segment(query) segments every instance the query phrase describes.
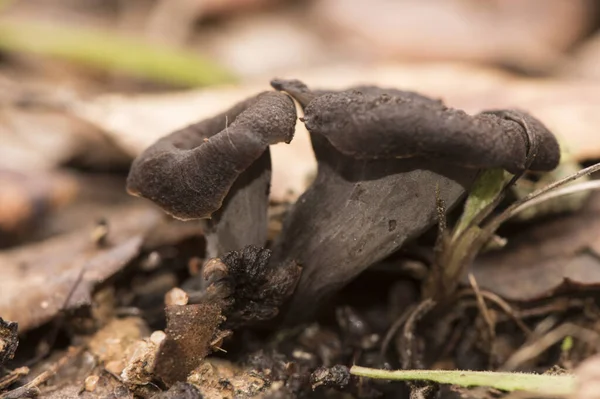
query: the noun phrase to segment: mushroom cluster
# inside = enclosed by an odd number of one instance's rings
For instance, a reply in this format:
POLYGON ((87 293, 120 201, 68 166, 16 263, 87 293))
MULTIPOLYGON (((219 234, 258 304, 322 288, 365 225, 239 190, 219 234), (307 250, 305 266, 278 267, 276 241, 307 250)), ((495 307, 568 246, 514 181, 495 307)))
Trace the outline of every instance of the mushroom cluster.
POLYGON ((560 151, 556 139, 540 121, 520 110, 492 110, 472 116, 417 93, 370 86, 361 86, 341 91, 313 91, 297 80, 276 80, 271 83, 277 91, 265 92, 237 104, 226 112, 166 136, 150 147, 134 161, 126 184, 130 193, 152 200, 174 217, 182 219, 205 219, 208 257, 219 258, 206 264, 201 277, 207 281, 198 289, 221 305, 230 326, 273 318, 280 312, 287 322, 298 322, 310 317, 319 304, 365 270, 419 236, 437 222, 436 194, 451 209, 462 199, 482 168, 503 168, 514 174, 523 170, 548 171, 559 165, 560 151), (269 145, 293 140, 296 112, 291 96, 304 110, 303 121, 309 133, 318 164, 316 179, 286 214, 281 232, 267 250, 267 212, 271 169, 269 145), (535 154, 529 154, 532 136, 536 139, 535 154))

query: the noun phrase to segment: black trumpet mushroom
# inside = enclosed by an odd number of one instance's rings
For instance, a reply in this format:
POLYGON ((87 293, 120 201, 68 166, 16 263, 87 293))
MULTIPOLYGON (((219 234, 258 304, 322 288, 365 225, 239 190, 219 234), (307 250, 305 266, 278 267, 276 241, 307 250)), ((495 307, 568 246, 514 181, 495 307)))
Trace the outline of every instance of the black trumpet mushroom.
POLYGON ((206 291, 223 302, 228 322, 240 324, 272 318, 283 310, 285 321, 295 323, 308 319, 322 302, 366 269, 422 234, 437 222, 437 196, 451 209, 462 199, 481 169, 502 168, 514 173, 526 170, 547 171, 557 166, 561 154, 556 139, 540 121, 520 110, 491 110, 472 116, 417 93, 371 86, 363 86, 341 91, 313 91, 301 82, 294 80, 275 80, 272 86, 296 99, 304 110, 303 120, 310 135, 318 166, 316 179, 288 212, 281 232, 269 249, 265 249, 270 168, 269 145, 292 140, 296 114, 292 100, 281 92, 267 92, 238 104, 224 113, 165 137, 146 150, 133 164, 128 181, 128 192, 150 199, 174 216, 183 219, 208 218, 208 253, 220 259, 203 273, 210 283, 206 291))
POLYGON ((313 92, 300 81, 272 81, 272 87, 292 95, 304 109, 303 120, 311 138, 318 165, 317 178, 294 205, 273 248, 274 262, 297 261, 304 270, 287 311, 288 319, 308 317, 322 299, 332 294, 370 266, 386 257, 420 235, 437 222, 436 191, 449 210, 458 203, 475 179, 479 169, 500 167, 514 173, 524 170, 529 148, 529 136, 535 137, 537 151, 529 170, 550 170, 558 165, 560 153, 556 138, 538 121, 522 111, 489 111, 471 116, 462 111, 446 107, 442 102, 411 92, 368 86, 337 92, 313 92))
POLYGON ((271 318, 278 313, 278 305, 291 294, 301 270, 294 262, 274 266, 268 262, 272 251, 263 248, 267 238, 267 212, 271 173, 269 145, 282 142, 288 143, 292 140, 297 117, 294 103, 288 95, 276 92, 264 92, 235 105, 230 109, 214 117, 189 126, 164 137, 148 148, 133 162, 127 181, 128 193, 152 200, 168 213, 179 219, 204 219, 206 225, 207 253, 209 257, 223 257, 207 262, 196 280, 188 282, 187 286, 201 291, 189 293, 194 302, 219 301, 229 326, 271 318))

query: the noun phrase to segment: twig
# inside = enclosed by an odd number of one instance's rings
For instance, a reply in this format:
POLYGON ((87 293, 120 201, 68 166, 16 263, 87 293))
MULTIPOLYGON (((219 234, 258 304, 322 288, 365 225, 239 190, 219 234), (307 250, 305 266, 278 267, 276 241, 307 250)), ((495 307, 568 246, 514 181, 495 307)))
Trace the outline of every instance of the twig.
POLYGON ((26 393, 36 389, 41 385, 46 382, 61 368, 76 357, 83 351, 84 346, 74 348, 70 348, 66 354, 60 359, 49 367, 49 369, 43 372, 26 384, 20 387, 8 392, 0 397, 0 399, 14 399, 23 397, 26 393))
MULTIPOLYGON (((521 320, 522 316, 520 316, 521 312, 520 311, 518 315, 507 302, 496 294, 492 292, 485 290, 480 290, 481 295, 486 299, 490 301, 495 304, 508 315, 527 336, 530 336, 532 333, 531 329, 521 320)), ((458 293, 458 297, 465 296, 469 296, 474 295, 473 291, 469 289, 466 289, 458 293)))
POLYGON ((516 215, 524 210, 549 200, 560 197, 584 191, 596 190, 600 189, 600 180, 593 180, 562 187, 541 195, 521 205, 514 210, 512 216, 516 215))
POLYGON ((482 295, 478 285, 472 273, 469 273, 468 278, 476 298, 478 307, 481 314, 485 322, 488 329, 488 341, 490 360, 493 356, 493 342, 495 338, 495 324, 491 316, 488 308, 482 295))
POLYGON ((401 363, 403 368, 406 369, 410 367, 410 365, 414 363, 414 356, 413 352, 416 323, 436 305, 436 302, 431 299, 426 299, 417 305, 413 311, 409 315, 404 326, 403 330, 402 343, 401 347, 404 349, 401 353, 401 363))
POLYGON ((502 370, 515 370, 522 364, 538 356, 550 347, 563 339, 567 336, 572 336, 594 345, 598 346, 599 334, 591 330, 580 327, 571 323, 565 323, 544 335, 534 342, 525 345, 511 355, 502 368, 502 370))
POLYGON ((397 333, 400 328, 404 325, 409 316, 415 309, 415 305, 412 305, 404 311, 394 322, 387 332, 385 336, 381 346, 380 353, 381 357, 383 358, 387 352, 391 341, 397 333))
POLYGON ((591 174, 600 170, 600 163, 597 163, 589 167, 583 169, 578 172, 567 177, 554 182, 533 192, 512 204, 502 212, 487 223, 484 229, 487 233, 496 231, 499 226, 518 212, 517 209, 521 208, 525 204, 541 196, 580 178, 591 174))
POLYGON ((6 375, 0 378, 0 391, 1 391, 8 387, 18 380, 20 377, 28 375, 30 370, 28 367, 20 367, 11 371, 6 375))

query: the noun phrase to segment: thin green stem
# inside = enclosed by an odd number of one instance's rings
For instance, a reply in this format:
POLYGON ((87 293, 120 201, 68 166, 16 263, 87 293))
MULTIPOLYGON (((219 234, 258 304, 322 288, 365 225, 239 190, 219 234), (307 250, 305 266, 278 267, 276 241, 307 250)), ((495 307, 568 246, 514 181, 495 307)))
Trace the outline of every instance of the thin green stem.
POLYGON ((571 375, 554 375, 521 373, 476 371, 446 370, 399 370, 395 371, 367 368, 353 365, 349 373, 359 376, 378 379, 405 381, 427 381, 435 383, 456 385, 466 387, 484 386, 506 391, 525 391, 539 393, 551 393, 555 395, 565 396, 573 393, 575 386, 575 377, 571 375))

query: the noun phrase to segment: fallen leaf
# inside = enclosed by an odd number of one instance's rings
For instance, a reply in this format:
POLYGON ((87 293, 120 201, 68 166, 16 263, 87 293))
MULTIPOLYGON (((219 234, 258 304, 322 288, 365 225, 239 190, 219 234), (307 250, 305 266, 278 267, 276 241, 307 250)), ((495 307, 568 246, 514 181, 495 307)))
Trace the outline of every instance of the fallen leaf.
POLYGON ((422 1, 416 0, 357 2, 350 0, 331 0, 313 3, 312 18, 342 36, 339 47, 351 49, 355 52, 373 57, 393 57, 415 60, 464 60, 475 62, 506 64, 532 71, 548 70, 562 58, 561 53, 568 49, 592 27, 593 20, 590 16, 590 3, 585 0, 565 2, 561 0, 531 0, 526 2, 441 0, 422 1))
POLYGON ((76 196, 79 183, 69 174, 57 171, 47 172, 43 171, 25 172, 6 170, 0 169, 0 247, 4 247, 7 243, 12 243, 32 230, 50 213, 73 201, 76 196))
POLYGON ((576 287, 591 287, 600 285, 600 263, 598 259, 600 252, 600 238, 598 234, 600 227, 600 194, 594 193, 579 212, 537 222, 533 225, 519 229, 517 233, 508 237, 508 244, 501 250, 488 252, 475 260, 471 270, 479 286, 511 300, 527 301, 549 296, 561 288, 576 287))
POLYGON ((600 81, 600 71, 597 64, 600 62, 600 34, 596 33, 592 38, 588 40, 581 46, 576 51, 573 56, 566 60, 562 71, 562 75, 574 78, 600 81))
POLYGON ((73 160, 78 160, 87 166, 112 165, 125 165, 128 159, 123 152, 108 140, 102 132, 86 123, 69 116, 60 111, 52 111, 26 108, 14 106, 0 106, 0 140, 2 144, 0 148, 0 167, 4 169, 15 169, 23 171, 32 171, 47 170, 73 160))
POLYGON ((25 331, 40 325, 50 320, 64 307, 68 309, 90 304, 92 291, 95 285, 105 280, 120 270, 139 254, 145 238, 151 228, 155 227, 162 215, 154 209, 137 205, 135 209, 130 208, 113 214, 107 218, 108 233, 105 245, 97 245, 91 238, 92 228, 52 238, 42 242, 0 252, 0 272, 2 276, 0 283, 0 312, 5 318, 19 322, 21 331, 25 331), (70 292, 75 288, 69 300, 65 303, 70 292), (75 286, 82 271, 81 281, 75 286))
POLYGON ((600 357, 598 354, 587 359, 579 365, 575 372, 577 378, 577 382, 573 398, 582 399, 600 399, 600 357))

